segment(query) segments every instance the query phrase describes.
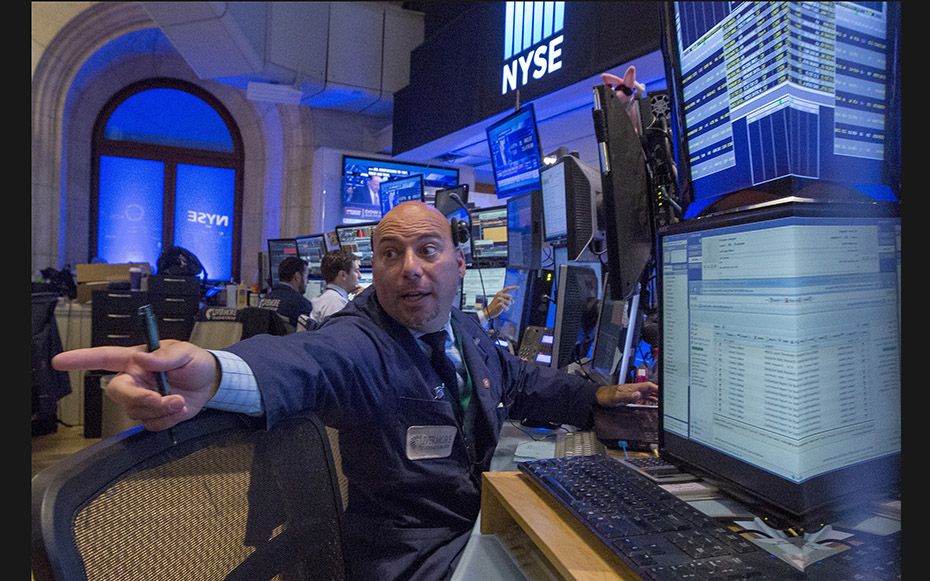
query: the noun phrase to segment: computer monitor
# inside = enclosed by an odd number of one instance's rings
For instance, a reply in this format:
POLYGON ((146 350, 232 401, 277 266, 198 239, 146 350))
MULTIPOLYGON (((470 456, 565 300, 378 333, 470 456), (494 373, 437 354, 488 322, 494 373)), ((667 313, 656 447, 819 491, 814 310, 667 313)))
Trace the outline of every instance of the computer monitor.
POLYGON ((507 340, 516 348, 519 344, 526 321, 526 312, 529 282, 530 270, 515 268, 506 268, 503 288, 509 286, 518 287, 510 292, 512 303, 509 308, 491 321, 491 326, 499 336, 507 340))
POLYGON ((322 277, 321 268, 321 261, 323 256, 327 250, 324 234, 311 234, 313 235, 299 236, 295 238, 297 245, 299 255, 308 265, 308 276, 312 278, 318 278, 322 277))
POLYGON ((588 356, 594 341, 594 334, 598 318, 599 290, 599 278, 593 267, 577 263, 560 265, 557 283, 556 310, 551 367, 563 368, 588 356))
POLYGON ((373 283, 373 276, 371 270, 363 270, 360 275, 358 285, 365 289, 373 283))
POLYGON ((381 210, 382 216, 392 209, 395 206, 402 202, 409 201, 424 201, 424 183, 422 175, 416 174, 411 176, 395 179, 381 183, 380 188, 380 194, 381 210))
POLYGON ((610 87, 604 84, 594 87, 594 100, 593 117, 598 136, 603 202, 604 227, 606 244, 607 266, 611 281, 611 295, 614 300, 627 300, 638 290, 640 280, 654 252, 655 234, 653 201, 649 193, 643 147, 624 106, 610 87))
POLYGON ((477 266, 489 267, 498 266, 506 266, 508 262, 508 228, 507 205, 475 209, 471 211, 472 262, 477 266))
POLYGON ((538 269, 541 265, 541 213, 540 192, 531 192, 526 194, 511 197, 507 199, 507 243, 508 263, 510 267, 529 269, 538 269))
POLYGON ((461 184, 451 188, 438 189, 435 194, 434 205, 443 215, 448 215, 453 212, 468 204, 469 192, 469 188, 468 184, 461 184))
POLYGON ((284 259, 291 256, 299 256, 297 242, 295 238, 281 238, 277 239, 267 239, 269 263, 269 273, 271 286, 277 285, 280 282, 278 272, 279 266, 284 259))
POLYGON ((593 246, 594 239, 602 240, 602 226, 598 220, 598 208, 602 194, 601 177, 598 170, 582 162, 574 155, 565 155, 552 165, 544 167, 541 173, 541 190, 544 240, 554 245, 567 244, 569 260, 577 260, 587 248, 594 252, 600 252, 602 248, 593 246))
POLYGON ((354 253, 359 259, 361 268, 371 268, 373 251, 371 237, 378 222, 368 222, 370 223, 346 224, 336 226, 335 230, 340 243, 340 248, 354 253))
POLYGON ((473 267, 466 269, 461 285, 461 311, 466 312, 476 313, 488 305, 493 299, 495 294, 505 286, 506 268, 502 267, 492 268, 479 268, 473 267))
POLYGON ((604 279, 602 297, 600 302, 590 367, 597 375, 609 379, 609 383, 618 383, 619 367, 625 337, 629 321, 626 301, 617 301, 611 298, 609 275, 605 275, 604 279))
POLYGON ((682 222, 660 230, 661 274, 659 377, 662 451, 754 503, 753 512, 795 526, 821 525, 835 519, 835 512, 892 492, 899 483, 901 440, 901 227, 895 204, 816 203, 794 201, 682 222))
POLYGON ((828 197, 866 196, 881 201, 896 201, 900 195, 901 77, 901 2, 732 2, 667 2, 663 14, 663 47, 671 96, 672 121, 679 129, 678 173, 684 189, 693 195, 685 217, 697 215, 723 196, 740 191, 762 192, 778 196, 816 197, 814 191, 828 197))
POLYGON ((486 131, 489 146, 497 198, 507 198, 540 189, 540 170, 542 166, 541 148, 533 104, 524 104, 520 109, 488 127, 486 131))
POLYGON ((304 294, 305 298, 311 301, 322 293, 326 286, 325 280, 317 278, 308 278, 306 282, 306 286, 304 294))

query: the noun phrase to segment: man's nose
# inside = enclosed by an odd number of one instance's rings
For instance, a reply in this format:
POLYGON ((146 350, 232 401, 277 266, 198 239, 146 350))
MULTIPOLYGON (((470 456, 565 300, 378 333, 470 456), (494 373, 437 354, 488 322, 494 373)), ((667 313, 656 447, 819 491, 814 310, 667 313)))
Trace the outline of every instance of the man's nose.
POLYGON ((418 277, 422 275, 422 263, 420 258, 413 249, 409 249, 404 253, 403 268, 403 275, 407 277, 418 277))

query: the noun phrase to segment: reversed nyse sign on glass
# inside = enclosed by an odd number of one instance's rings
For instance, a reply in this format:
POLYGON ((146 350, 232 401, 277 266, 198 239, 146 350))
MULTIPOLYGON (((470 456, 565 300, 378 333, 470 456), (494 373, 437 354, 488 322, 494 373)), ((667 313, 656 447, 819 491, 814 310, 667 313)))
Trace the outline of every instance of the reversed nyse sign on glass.
POLYGON ((561 58, 565 2, 506 2, 505 21, 504 62, 502 70, 502 95, 527 84, 531 75, 534 80, 539 80, 547 74, 560 69, 562 65, 561 58))

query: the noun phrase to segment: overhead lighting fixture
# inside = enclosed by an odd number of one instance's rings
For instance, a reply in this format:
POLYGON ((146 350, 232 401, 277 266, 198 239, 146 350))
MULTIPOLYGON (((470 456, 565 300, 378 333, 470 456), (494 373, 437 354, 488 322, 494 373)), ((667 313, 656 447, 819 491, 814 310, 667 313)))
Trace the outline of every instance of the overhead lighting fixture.
POLYGON ((269 102, 285 104, 299 104, 303 96, 302 91, 290 85, 276 84, 272 83, 248 81, 246 96, 248 100, 256 101, 269 102))

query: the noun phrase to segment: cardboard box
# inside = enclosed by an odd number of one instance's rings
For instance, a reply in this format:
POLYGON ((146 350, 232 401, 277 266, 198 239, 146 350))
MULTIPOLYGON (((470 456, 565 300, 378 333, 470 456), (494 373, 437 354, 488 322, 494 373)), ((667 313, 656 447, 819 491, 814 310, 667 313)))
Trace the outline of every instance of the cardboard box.
POLYGON ((92 299, 92 292, 95 290, 106 290, 109 281, 93 281, 91 282, 78 282, 76 286, 77 290, 76 301, 79 303, 89 303, 92 299))
POLYGON ((129 269, 132 267, 140 267, 143 272, 143 277, 151 273, 149 263, 124 263, 116 264, 95 263, 91 264, 76 264, 76 283, 122 280, 130 280, 129 269))

